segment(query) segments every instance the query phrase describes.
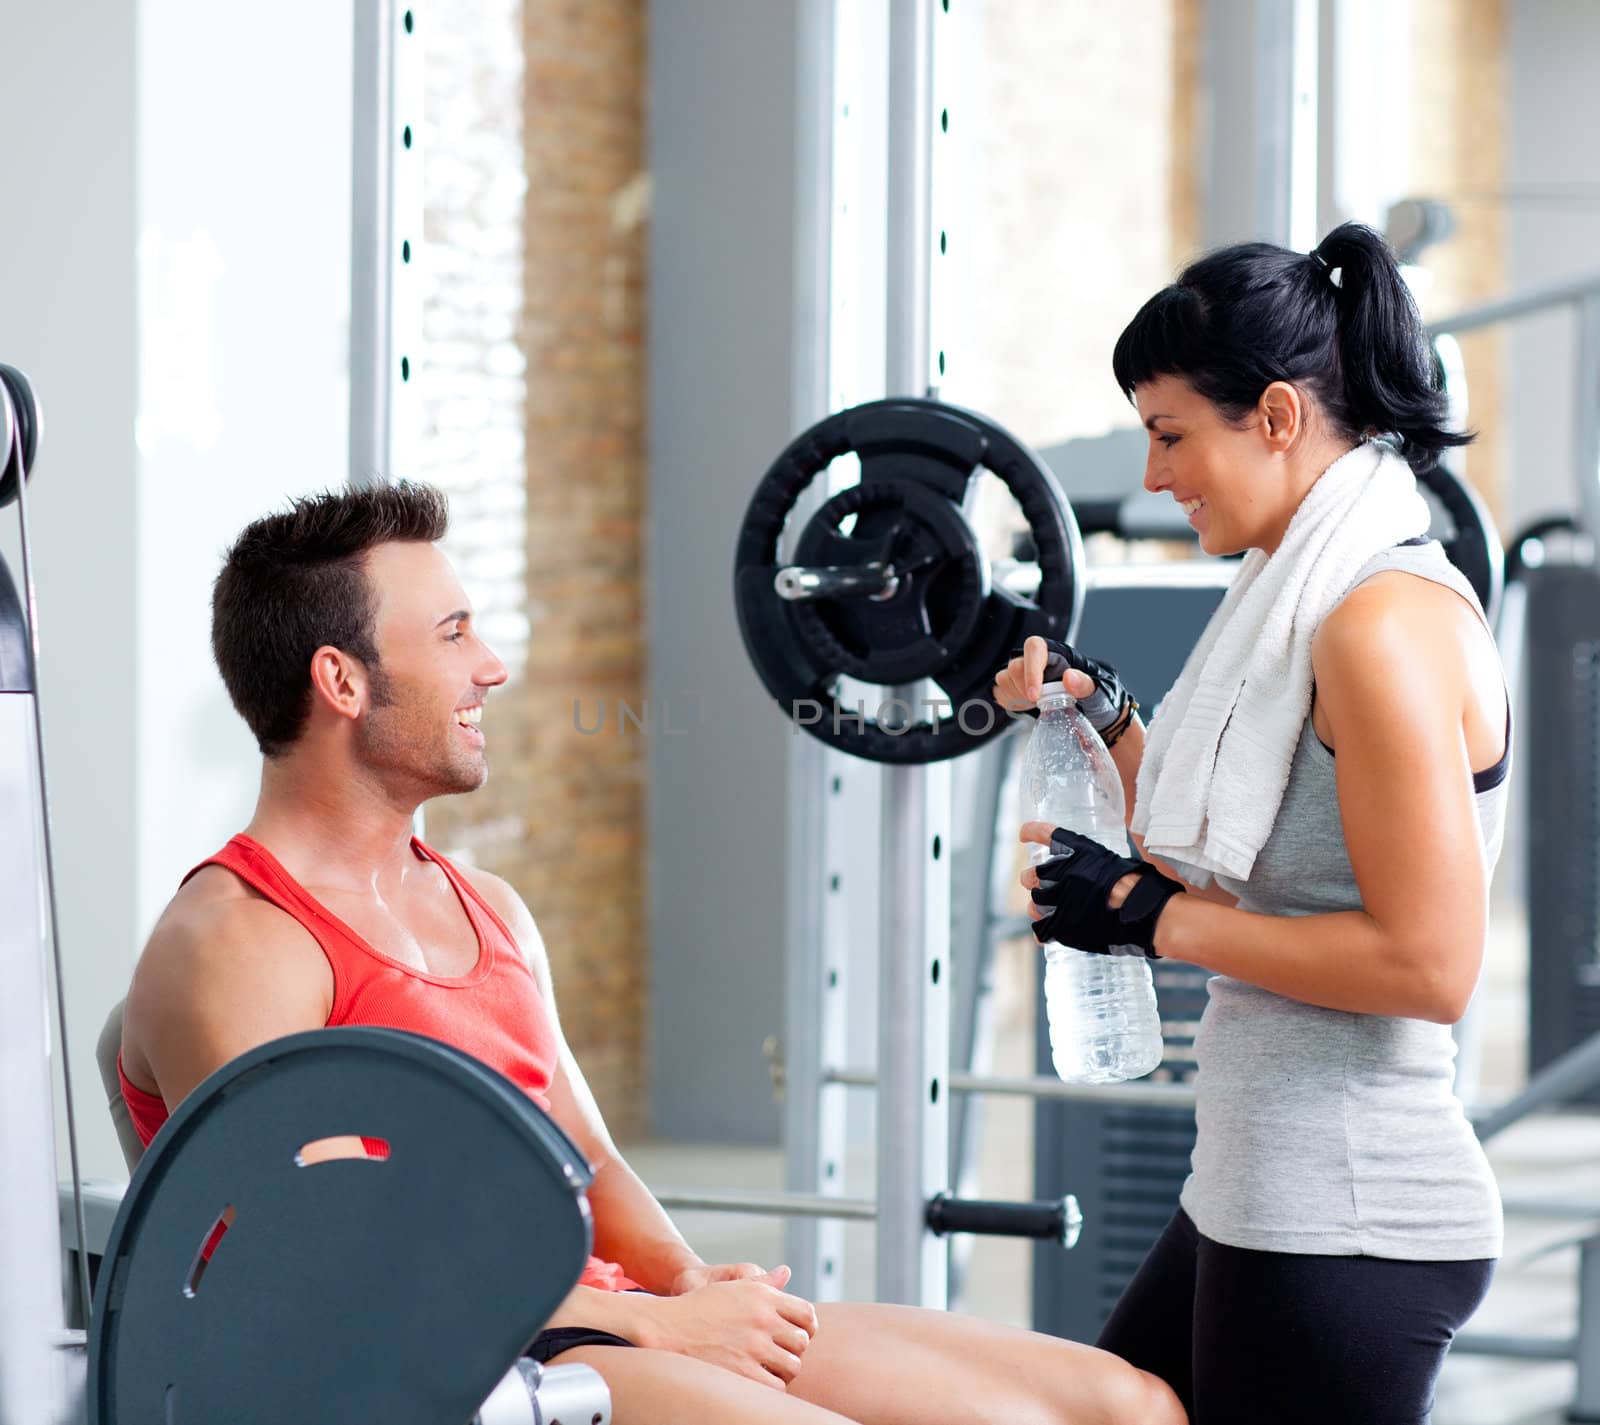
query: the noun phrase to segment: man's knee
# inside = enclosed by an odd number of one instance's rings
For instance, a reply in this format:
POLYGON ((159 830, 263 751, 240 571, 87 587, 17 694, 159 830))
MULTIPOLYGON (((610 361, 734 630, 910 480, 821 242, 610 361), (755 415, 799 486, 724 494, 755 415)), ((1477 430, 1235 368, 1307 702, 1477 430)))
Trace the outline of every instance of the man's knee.
POLYGON ((697 1406, 726 1403, 731 1398, 756 1407, 785 1396, 780 1388, 739 1375, 721 1366, 675 1352, 639 1347, 594 1345, 573 1347, 551 1360, 551 1366, 572 1363, 590 1364, 612 1389, 614 1404, 626 1401, 637 1407, 644 1400, 662 1405, 669 1397, 673 1406, 671 1419, 697 1406))
POLYGON ((1159 1377, 1130 1366, 1117 1374, 1112 1383, 1112 1398, 1105 1425, 1172 1425, 1189 1425, 1187 1414, 1173 1390, 1159 1377))

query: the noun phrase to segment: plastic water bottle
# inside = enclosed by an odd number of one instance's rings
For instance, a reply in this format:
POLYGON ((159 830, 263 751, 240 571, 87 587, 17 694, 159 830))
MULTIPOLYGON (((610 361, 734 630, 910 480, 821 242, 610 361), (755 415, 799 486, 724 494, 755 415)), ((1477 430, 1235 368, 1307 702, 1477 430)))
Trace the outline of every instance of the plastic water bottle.
MULTIPOLYGON (((1073 1083, 1111 1083, 1139 1077, 1153 1070, 1164 1056, 1161 1029, 1150 966, 1141 951, 1131 948, 1126 954, 1090 954, 1052 942, 1045 947, 1045 995, 1053 1062, 1060 1079, 1073 1083)), ((1109 751, 1060 682, 1045 684, 1038 704, 1040 715, 1023 757, 1022 786, 1025 818, 1076 831, 1125 856, 1130 854, 1125 827, 1125 803, 1120 778, 1109 751)), ((1050 855, 1046 846, 1031 847, 1035 865, 1050 855)))

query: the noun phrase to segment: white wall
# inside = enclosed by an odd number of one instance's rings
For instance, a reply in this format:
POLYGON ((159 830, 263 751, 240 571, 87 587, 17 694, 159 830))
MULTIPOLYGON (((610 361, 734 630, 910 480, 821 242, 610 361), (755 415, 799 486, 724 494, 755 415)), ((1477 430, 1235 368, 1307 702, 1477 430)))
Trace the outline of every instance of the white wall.
MULTIPOLYGON (((26 370, 42 403, 44 426, 30 509, 41 632, 40 684, 46 707, 46 728, 74 1069, 96 1169, 117 1168, 107 1115, 95 1107, 92 1017, 104 1011, 112 981, 127 976, 137 897, 135 540, 137 473, 133 434, 136 387, 134 246, 136 233, 134 15, 133 0, 81 0, 71 6, 0 0, 0 132, 8 136, 0 199, 0 360, 26 370)), ((0 513, 0 549, 20 582, 14 507, 0 513)))
MULTIPOLYGON (((252 809, 259 761, 218 680, 208 651, 209 589, 223 548, 242 525, 292 492, 341 482, 346 477, 350 5, 300 0, 264 11, 192 0, 78 0, 60 6, 0 0, 0 132, 8 135, 6 176, 0 189, 0 359, 30 373, 46 417, 32 515, 42 643, 41 675, 67 985, 69 1042, 87 1175, 121 1177, 124 1172, 99 1093, 92 1046, 108 1006, 122 995, 142 941, 182 873, 241 825, 252 809)), ((17 570, 11 511, 4 512, 0 548, 17 570)))
POLYGON ((254 804, 260 762, 253 740, 232 710, 209 653, 210 587, 224 550, 243 525, 295 493, 344 483, 347 468, 350 166, 351 6, 306 0, 264 12, 202 0, 141 0, 139 43, 140 382, 138 539, 139 781, 138 938, 145 935, 185 872, 242 826, 254 804))

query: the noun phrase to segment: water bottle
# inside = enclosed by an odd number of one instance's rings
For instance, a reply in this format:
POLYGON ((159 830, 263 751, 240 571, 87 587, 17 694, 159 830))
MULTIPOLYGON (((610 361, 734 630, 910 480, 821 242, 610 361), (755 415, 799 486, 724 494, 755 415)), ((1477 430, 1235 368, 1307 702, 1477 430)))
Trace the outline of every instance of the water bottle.
MULTIPOLYGON (((1090 954, 1053 942, 1045 946, 1045 998, 1054 1067, 1064 1082, 1089 1084, 1117 1082, 1149 1074, 1162 1060, 1163 1042, 1152 977, 1147 959, 1135 948, 1124 954, 1090 954)), ((1038 704, 1040 716, 1024 754, 1021 777, 1025 818, 1087 835, 1123 857, 1130 854, 1125 827, 1125 802, 1120 778, 1108 749, 1060 682, 1045 684, 1038 704)), ((1035 865, 1049 856, 1048 847, 1031 847, 1035 865)))

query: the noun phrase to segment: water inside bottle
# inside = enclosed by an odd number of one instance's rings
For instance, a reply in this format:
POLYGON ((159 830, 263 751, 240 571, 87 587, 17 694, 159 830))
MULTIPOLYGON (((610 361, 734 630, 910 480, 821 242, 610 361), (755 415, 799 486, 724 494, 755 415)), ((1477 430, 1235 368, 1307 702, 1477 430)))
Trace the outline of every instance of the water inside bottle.
MULTIPOLYGON (((1086 1083, 1116 1082, 1149 1073, 1162 1060, 1163 1044, 1152 978, 1143 955, 1125 956, 1090 954, 1057 944, 1046 946, 1045 998, 1054 1067, 1064 1081, 1086 1083)), ((1060 684, 1047 685, 1039 701, 1040 718, 1023 757, 1022 782, 1025 818, 1073 830, 1124 856, 1129 854, 1121 779, 1108 750, 1060 684)), ((1050 856, 1050 847, 1033 843, 1027 852, 1035 866, 1050 856)))

